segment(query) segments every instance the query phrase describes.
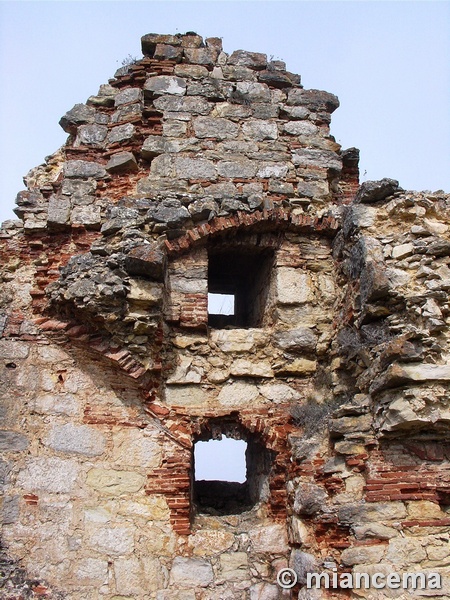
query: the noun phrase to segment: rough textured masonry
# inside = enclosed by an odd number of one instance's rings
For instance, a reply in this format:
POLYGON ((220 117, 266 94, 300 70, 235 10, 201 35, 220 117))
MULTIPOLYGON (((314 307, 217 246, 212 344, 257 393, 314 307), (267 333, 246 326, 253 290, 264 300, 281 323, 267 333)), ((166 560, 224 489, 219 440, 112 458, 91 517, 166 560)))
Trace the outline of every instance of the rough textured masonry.
MULTIPOLYGON (((141 39, 144 58, 122 68, 85 103, 76 105, 59 121, 69 136, 65 145, 25 177, 27 189, 17 196, 19 221, 6 221, 0 231, 0 380, 3 403, 0 435, 3 535, 0 593, 6 599, 42 598, 80 600, 274 600, 278 598, 344 598, 352 595, 348 590, 307 592, 304 584, 307 571, 439 572, 444 587, 420 593, 450 599, 450 499, 449 382, 450 196, 442 192, 407 192, 391 179, 358 184, 358 150, 342 150, 329 133, 330 115, 340 104, 333 94, 304 88, 282 61, 268 61, 265 54, 242 51, 223 53, 220 39, 188 35, 146 35, 141 39), (195 481, 194 443, 224 436, 247 441, 247 482, 195 481), (234 296, 235 315, 214 314, 207 292, 234 296), (295 589, 283 592, 275 583, 278 570, 290 564, 300 579, 295 589)), ((368 598, 411 597, 412 592, 363 590, 357 594, 368 598)))

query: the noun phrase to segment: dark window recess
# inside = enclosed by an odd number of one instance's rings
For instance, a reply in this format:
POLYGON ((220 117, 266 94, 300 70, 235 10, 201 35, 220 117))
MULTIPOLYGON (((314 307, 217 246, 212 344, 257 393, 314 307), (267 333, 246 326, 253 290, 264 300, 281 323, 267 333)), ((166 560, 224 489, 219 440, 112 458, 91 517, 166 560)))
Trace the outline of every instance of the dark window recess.
MULTIPOLYGON (((193 479, 192 492, 194 512, 215 515, 239 514, 250 509, 258 503, 268 499, 268 479, 273 459, 273 452, 266 449, 257 436, 247 431, 236 421, 216 420, 207 426, 200 436, 195 440, 193 454, 193 479), (230 438, 247 442, 245 453, 245 480, 240 482, 223 480, 223 469, 221 469, 220 460, 211 458, 212 465, 216 470, 216 479, 211 473, 211 464, 209 468, 208 479, 201 479, 197 477, 195 461, 196 447, 200 441, 221 440, 224 436, 230 438)), ((225 463, 230 460, 229 446, 225 442, 223 459, 225 463)), ((233 478, 240 479, 239 475, 233 478)), ((243 459, 238 457, 239 462, 243 459)))
POLYGON ((270 278, 273 266, 274 254, 272 249, 246 246, 237 248, 214 248, 209 250, 208 257, 208 325, 214 328, 236 327, 234 328, 261 327, 268 300, 270 278), (220 295, 222 299, 222 305, 228 306, 230 296, 234 298, 234 310, 231 315, 229 310, 220 310, 220 295))

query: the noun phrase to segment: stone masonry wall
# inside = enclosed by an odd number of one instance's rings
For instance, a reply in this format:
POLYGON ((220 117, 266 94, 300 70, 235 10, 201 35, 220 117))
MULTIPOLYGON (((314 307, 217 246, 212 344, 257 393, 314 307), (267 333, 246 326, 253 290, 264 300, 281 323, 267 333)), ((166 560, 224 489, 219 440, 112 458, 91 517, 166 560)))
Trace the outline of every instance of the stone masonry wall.
POLYGON ((0 597, 10 600, 39 597, 76 600, 274 600, 283 598, 410 597, 413 591, 335 589, 308 591, 305 586, 307 572, 435 572, 442 576, 442 589, 424 591, 429 597, 450 598, 450 505, 449 380, 450 196, 443 192, 407 192, 393 179, 358 184, 358 149, 342 150, 329 133, 330 116, 340 103, 328 92, 305 89, 282 61, 268 61, 264 54, 239 50, 229 55, 222 51, 221 39, 187 35, 146 35, 142 39, 143 58, 122 68, 85 103, 76 105, 59 121, 69 138, 64 146, 25 177, 27 190, 17 194, 18 220, 5 222, 0 231, 0 380, 2 403, 0 439, 3 528, 0 597), (241 488, 212 484, 205 488, 194 482, 194 443, 226 435, 247 441, 251 505, 239 505, 241 488), (239 284, 250 315, 245 325, 211 326, 207 292, 221 281, 211 267, 219 255, 226 285, 239 284), (290 566, 299 578, 293 590, 283 590, 275 583, 278 570, 290 566), (207 510, 198 502, 198 493, 216 497, 207 510))

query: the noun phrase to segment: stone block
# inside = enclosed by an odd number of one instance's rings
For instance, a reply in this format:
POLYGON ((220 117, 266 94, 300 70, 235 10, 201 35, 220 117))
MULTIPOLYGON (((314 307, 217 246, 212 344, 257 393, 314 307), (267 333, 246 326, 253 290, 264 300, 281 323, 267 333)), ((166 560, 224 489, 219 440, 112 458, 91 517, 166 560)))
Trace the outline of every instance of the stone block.
POLYGON ((398 259, 400 260, 407 257, 412 255, 414 252, 414 245, 411 243, 405 243, 407 244, 402 244, 394 247, 392 250, 392 258, 398 259))
POLYGON ((315 352, 318 340, 318 335, 310 328, 303 327, 281 332, 275 334, 273 339, 275 344, 284 350, 295 353, 304 353, 302 352, 310 353, 315 352))
POLYGON ((78 584, 85 586, 100 586, 103 584, 107 583, 108 573, 108 561, 96 558, 83 558, 75 564, 74 575, 78 584))
POLYGON ((182 587, 205 588, 213 581, 214 577, 213 570, 210 562, 204 559, 198 558, 186 558, 177 556, 173 561, 170 573, 170 585, 182 587))
POLYGON ((101 179, 107 176, 104 166, 98 163, 82 160, 69 160, 64 163, 63 172, 64 176, 70 178, 88 178, 101 179))
POLYGON ((334 152, 327 150, 303 149, 297 149, 292 155, 292 160, 293 164, 303 169, 308 170, 312 168, 320 168, 330 170, 336 172, 340 172, 342 168, 342 162, 338 155, 334 152))
POLYGON ((0 514, 1 516, 0 521, 3 525, 12 524, 18 521, 20 512, 19 507, 19 502, 20 498, 18 495, 10 496, 6 495, 0 498, 0 514))
POLYGON ((174 96, 163 96, 154 99, 153 104, 157 110, 168 111, 171 113, 187 113, 201 115, 207 115, 212 111, 213 104, 207 101, 205 98, 197 96, 184 97, 174 96))
POLYGON ((132 553, 134 549, 134 532, 132 528, 124 526, 125 527, 105 527, 99 528, 91 533, 89 537, 89 546, 101 553, 114 556, 119 556, 132 553))
POLYGON ((126 88, 121 90, 116 94, 114 99, 114 103, 116 107, 124 104, 135 102, 139 102, 143 101, 143 94, 141 88, 134 88, 126 88))
MULTIPOLYGON (((427 559, 426 549, 422 545, 417 543, 417 539, 405 537, 397 537, 390 540, 385 557, 386 562, 388 562, 394 565, 402 565, 404 566, 422 562, 427 559)), ((371 561, 375 563, 379 561, 371 561)))
POLYGON ((283 383, 266 383, 268 384, 259 385, 258 388, 260 394, 265 398, 275 403, 286 403, 294 401, 300 399, 301 396, 299 392, 298 392, 288 385, 283 383))
POLYGON ((130 123, 125 124, 116 126, 111 129, 107 137, 107 144, 111 144, 118 143, 131 140, 134 136, 136 131, 136 126, 130 123))
POLYGON ((147 308, 160 305, 162 298, 162 288, 160 284, 141 279, 135 278, 130 281, 130 288, 126 298, 135 305, 147 308))
POLYGON ((265 525, 250 529, 248 533, 254 552, 259 553, 281 554, 284 555, 288 552, 288 544, 286 528, 284 524, 274 524, 270 525, 265 525))
POLYGON ((164 75, 157 75, 159 76, 154 76, 147 79, 144 86, 144 94, 152 96, 150 97, 165 95, 173 95, 178 96, 185 95, 186 91, 186 81, 180 77, 164 75))
POLYGON ((211 341, 218 346, 220 350, 226 353, 232 353, 253 352, 255 348, 262 347, 268 344, 269 340, 269 337, 266 332, 260 329, 234 329, 228 330, 225 329, 221 330, 211 330, 210 335, 211 341))
POLYGON ((271 94, 270 89, 266 84, 250 81, 239 81, 236 85, 236 90, 232 98, 234 101, 238 101, 243 103, 262 102, 271 103, 271 94))
POLYGON ((87 229, 100 229, 102 219, 101 216, 101 207, 92 205, 90 206, 76 206, 72 209, 71 216, 71 220, 73 225, 77 224, 82 225, 87 229))
POLYGON ((167 386, 165 392, 167 405, 175 407, 177 406, 184 407, 200 407, 208 405, 210 399, 205 391, 200 386, 190 385, 185 385, 181 386, 177 385, 175 386, 167 386))
POLYGON ((79 464, 73 460, 57 458, 57 457, 28 458, 25 469, 19 472, 17 483, 24 491, 29 492, 68 493, 73 491, 79 472, 79 464))
POLYGON ((207 47, 203 48, 185 48, 184 53, 186 58, 189 63, 200 65, 208 65, 213 66, 216 62, 220 52, 218 48, 212 47, 207 47))
POLYGON ((377 523, 371 523, 353 527, 353 531, 356 539, 360 540, 363 539, 371 539, 373 538, 383 540, 388 540, 399 535, 398 531, 396 529, 377 523))
POLYGON ((139 491, 145 485, 145 479, 143 475, 133 471, 128 471, 108 469, 98 468, 93 468, 87 473, 86 484, 95 489, 103 495, 112 496, 118 496, 139 491))
POLYGON ((87 123, 94 123, 96 112, 95 108, 79 103, 81 104, 77 104, 62 117, 59 123, 63 130, 72 134, 76 132, 78 126, 87 123))
POLYGON ((118 513, 128 518, 131 516, 145 519, 149 521, 166 521, 169 519, 170 513, 166 500, 163 496, 147 496, 141 497, 136 497, 135 500, 128 500, 122 497, 118 507, 118 513))
POLYGON ((14 340, 6 339, 0 339, 0 359, 24 359, 28 357, 29 353, 29 345, 24 342, 14 340))
POLYGON ((126 466, 141 467, 147 469, 152 469, 158 467, 161 461, 162 451, 156 435, 149 431, 127 429, 113 434, 113 460, 117 462, 119 466, 126 466))
POLYGON ((226 139, 232 139, 237 137, 239 130, 238 125, 227 119, 223 118, 216 118, 199 116, 193 120, 193 126, 195 134, 197 138, 212 138, 221 140, 226 139))
POLYGON ((223 160, 218 162, 217 166, 218 174, 223 177, 232 178, 242 178, 247 179, 255 177, 258 167, 257 163, 245 157, 237 158, 233 160, 223 160))
POLYGON ((304 106, 314 112, 324 112, 331 113, 339 107, 339 101, 336 96, 327 92, 318 90, 307 90, 299 88, 294 88, 296 89, 289 90, 287 104, 292 106, 304 106))
POLYGON ((187 179, 201 179, 214 180, 217 176, 215 167, 212 161, 201 158, 175 157, 174 164, 175 172, 177 177, 187 179))
POLYGON ((158 44, 168 44, 174 46, 181 46, 181 36, 173 35, 159 34, 151 33, 145 35, 141 37, 141 43, 142 53, 146 56, 153 57, 155 51, 158 44))
POLYGON ((251 586, 249 589, 250 596, 250 600, 279 600, 280 596, 280 589, 276 585, 269 583, 264 582, 260 582, 251 586))
POLYGON ((188 538, 188 544, 194 555, 202 557, 209 556, 213 556, 225 552, 231 548, 235 541, 235 536, 230 532, 211 529, 197 531, 188 538))
POLYGON ((247 67, 253 69, 265 69, 267 66, 267 55, 262 53, 250 52, 242 50, 237 50, 232 53, 228 59, 227 64, 235 66, 242 66, 247 67))
POLYGON ((4 430, 0 430, 0 451, 5 452, 19 452, 27 449, 29 445, 29 441, 27 437, 20 433, 12 431, 4 430))
POLYGON ((83 125, 78 128, 76 141, 75 144, 76 145, 101 146, 105 140, 108 133, 108 129, 105 125, 91 124, 89 125, 83 125))
POLYGON ((340 508, 338 512, 339 521, 344 524, 353 524, 360 525, 364 523, 383 523, 389 521, 396 521, 406 519, 407 513, 405 506, 402 502, 398 502, 394 501, 389 503, 376 503, 376 502, 364 504, 349 504, 340 508))
POLYGON ((313 296, 312 289, 312 283, 310 275, 297 269, 286 267, 277 268, 276 275, 276 281, 278 301, 281 304, 302 304, 311 301, 313 296))
POLYGON ((341 555, 341 562, 347 566, 353 566, 357 564, 372 564, 379 563, 385 554, 386 546, 358 546, 345 549, 341 555))
POLYGON ((244 136, 248 139, 259 141, 268 140, 274 140, 278 138, 278 128, 276 123, 260 119, 253 119, 245 122, 242 127, 244 136))
POLYGON ((367 181, 362 183, 359 188, 354 201, 356 203, 373 203, 382 201, 401 189, 397 180, 385 178, 377 181, 367 181))
POLYGON ((249 577, 249 566, 247 553, 243 552, 234 552, 232 553, 225 553, 220 555, 220 565, 222 578, 226 581, 240 581, 249 577))
MULTIPOLYGON (((257 173, 257 178, 283 178, 287 175, 289 168, 288 164, 278 163, 263 163, 260 167, 257 173)), ((292 184, 283 184, 291 187, 287 188, 293 193, 293 188, 292 184)))
POLYGON ((290 135, 299 136, 313 136, 318 134, 318 127, 312 123, 308 121, 291 121, 293 122, 288 122, 283 125, 283 131, 290 135))
POLYGON ((77 425, 70 423, 62 425, 56 424, 52 426, 49 433, 43 441, 44 444, 56 451, 71 454, 75 454, 92 457, 102 455, 105 450, 105 439, 103 435, 92 426, 82 425, 77 425))
POLYGON ((231 364, 230 371, 233 376, 242 377, 256 377, 271 378, 274 374, 269 361, 260 361, 255 362, 245 359, 237 359, 231 364))
POLYGON ((200 79, 208 77, 209 73, 208 69, 205 67, 200 65, 184 64, 176 64, 174 70, 175 75, 184 78, 200 79))
POLYGON ((140 275, 154 279, 159 281, 163 278, 165 271, 167 259, 166 255, 159 246, 151 244, 142 244, 144 245, 134 247, 125 258, 125 269, 132 275, 140 275))
POLYGON ((109 173, 126 172, 134 172, 138 171, 138 167, 136 159, 131 152, 122 152, 117 154, 112 155, 107 164, 105 168, 109 173))
POLYGON ((409 519, 422 519, 426 520, 435 519, 439 519, 446 518, 439 505, 439 504, 428 501, 412 501, 407 503, 407 510, 409 519))
POLYGON ((49 200, 47 221, 49 228, 54 228, 63 227, 69 224, 70 220, 71 202, 69 198, 63 196, 57 197, 59 196, 52 195, 49 200))

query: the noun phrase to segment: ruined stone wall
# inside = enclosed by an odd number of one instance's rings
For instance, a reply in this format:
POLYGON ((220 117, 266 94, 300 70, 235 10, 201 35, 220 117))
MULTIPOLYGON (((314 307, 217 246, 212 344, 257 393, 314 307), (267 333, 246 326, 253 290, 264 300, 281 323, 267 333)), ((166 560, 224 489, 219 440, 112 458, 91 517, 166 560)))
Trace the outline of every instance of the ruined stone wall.
MULTIPOLYGON (((217 38, 204 40, 195 34, 164 36, 152 34, 142 37, 143 59, 123 68, 83 105, 76 105, 59 122, 69 136, 65 146, 26 176, 27 190, 17 196, 19 221, 5 223, 1 229, 0 376, 2 391, 3 577, 0 590, 4 598, 137 599, 176 600, 310 598, 304 587, 306 572, 337 569, 341 572, 435 571, 443 575, 443 589, 426 594, 449 598, 449 364, 450 200, 448 194, 406 192, 392 179, 358 185, 358 150, 342 150, 329 133, 330 114, 338 107, 338 98, 325 92, 305 89, 281 61, 267 61, 266 55, 239 50, 227 56, 217 38), (243 487, 195 482, 193 448, 197 440, 217 439, 224 435, 248 441, 248 481, 243 487), (236 284, 243 306, 242 321, 214 324, 208 310, 208 290, 236 284), (277 571, 290 564, 300 579, 293 591, 282 591, 276 584, 277 571)), ((343 597, 349 590, 314 591, 314 597, 343 597)))

